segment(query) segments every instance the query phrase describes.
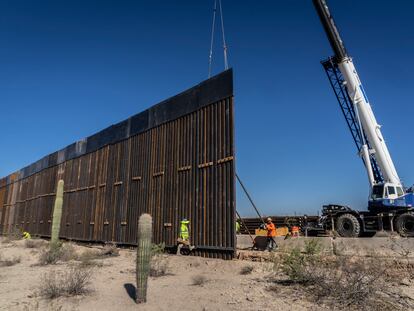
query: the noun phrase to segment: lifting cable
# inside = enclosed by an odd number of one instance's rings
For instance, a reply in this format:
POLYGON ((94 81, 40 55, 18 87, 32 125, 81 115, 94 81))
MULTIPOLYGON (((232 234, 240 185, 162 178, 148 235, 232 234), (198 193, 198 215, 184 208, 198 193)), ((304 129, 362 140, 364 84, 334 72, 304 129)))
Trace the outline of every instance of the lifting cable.
POLYGON ((213 53, 214 34, 215 30, 215 20, 216 14, 217 0, 214 1, 213 15, 212 26, 211 39, 209 57, 209 63, 208 74, 208 78, 212 77, 211 76, 212 57, 213 53))
MULTIPOLYGON (((213 12, 212 27, 210 46, 209 59, 208 74, 208 78, 210 78, 212 69, 213 52, 214 40, 215 28, 217 9, 217 1, 218 1, 221 27, 224 58, 224 69, 227 70, 228 68, 228 61, 227 52, 228 48, 226 43, 224 27, 224 20, 222 8, 221 0, 216 0, 214 1, 213 12)), ((236 172, 236 177, 238 181, 249 200, 260 219, 263 224, 265 224, 264 220, 253 201, 247 190, 239 177, 236 172)), ((252 239, 252 237, 244 221, 236 210, 237 217, 241 220, 243 224, 252 239)))
POLYGON ((219 4, 221 20, 221 25, 222 35, 223 45, 224 61, 224 65, 226 71, 228 68, 227 51, 227 47, 225 37, 224 25, 223 14, 222 9, 221 0, 219 0, 219 4))
MULTIPOLYGON (((208 78, 212 77, 211 76, 212 67, 213 53, 214 40, 215 28, 216 20, 217 4, 217 0, 214 1, 213 13, 212 26, 211 39, 210 46, 209 59, 208 74, 208 78)), ((218 0, 219 5, 219 9, 221 24, 222 39, 223 43, 224 63, 224 69, 226 70, 228 69, 227 46, 225 38, 224 23, 221 0, 218 0)))

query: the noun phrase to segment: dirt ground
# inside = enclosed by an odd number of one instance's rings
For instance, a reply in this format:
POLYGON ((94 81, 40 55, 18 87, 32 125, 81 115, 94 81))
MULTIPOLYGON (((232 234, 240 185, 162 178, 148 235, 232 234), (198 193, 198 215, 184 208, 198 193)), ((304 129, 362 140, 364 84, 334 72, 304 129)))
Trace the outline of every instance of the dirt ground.
MULTIPOLYGON (((91 292, 86 295, 71 297, 61 297, 53 300, 42 298, 39 293, 39 288, 43 274, 53 270, 66 270, 75 261, 59 262, 55 265, 40 266, 36 265, 42 248, 26 248, 24 241, 14 241, 6 243, 0 236, 0 258, 20 258, 20 262, 12 266, 6 266, 0 267, 0 310, 152 310, 271 310, 329 310, 327 308, 312 302, 299 292, 286 292, 283 286, 276 287, 269 285, 268 278, 272 268, 270 263, 237 260, 227 261, 187 256, 163 255, 167 264, 167 274, 159 277, 149 277, 148 303, 137 305, 128 293, 135 282, 135 250, 120 249, 120 256, 100 259, 101 264, 93 268, 93 276, 90 286, 91 292), (206 281, 201 285, 194 285, 194 278, 203 275, 206 281), (247 266, 253 266, 252 272, 244 275, 239 272, 247 266)), ((77 254, 91 248, 74 244, 77 254)), ((406 285, 413 291, 414 285, 406 285)))

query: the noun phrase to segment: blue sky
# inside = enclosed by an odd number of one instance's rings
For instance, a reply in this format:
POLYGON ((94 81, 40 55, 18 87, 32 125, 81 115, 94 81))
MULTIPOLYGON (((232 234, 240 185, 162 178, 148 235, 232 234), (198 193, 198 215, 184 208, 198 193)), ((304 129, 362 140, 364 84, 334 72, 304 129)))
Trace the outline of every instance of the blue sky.
MULTIPOLYGON (((0 131, 3 135, 0 156, 0 176, 4 176, 46 155, 161 101, 205 79, 207 75, 213 1, 95 1, 65 0, 14 1, 0 0, 0 131)), ((365 209, 368 195, 368 185, 365 171, 320 62, 332 54, 330 47, 310 0, 282 1, 236 1, 222 0, 230 66, 234 68, 235 83, 237 170, 263 214, 316 214, 322 204, 333 202, 348 204, 358 209, 365 209)), ((414 2, 409 0, 381 1, 348 1, 330 0, 329 4, 348 50, 353 57, 379 122, 400 176, 408 186, 414 183, 413 145, 414 109, 412 93, 413 86, 414 24, 412 17, 414 2)), ((255 215, 243 194, 238 188, 237 206, 242 215, 255 215)), ((221 42, 216 40, 213 72, 217 73, 223 69, 221 42)))

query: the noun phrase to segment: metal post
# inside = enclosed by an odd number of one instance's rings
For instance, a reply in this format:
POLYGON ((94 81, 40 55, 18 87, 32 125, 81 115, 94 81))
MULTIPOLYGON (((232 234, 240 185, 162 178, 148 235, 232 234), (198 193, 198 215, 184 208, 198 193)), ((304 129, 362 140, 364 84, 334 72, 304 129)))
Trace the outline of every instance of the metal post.
POLYGON ((383 226, 383 219, 382 221, 383 214, 381 213, 382 214, 378 214, 378 219, 379 229, 380 231, 384 231, 383 226))
POLYGON ((395 216, 393 214, 389 214, 389 216, 391 216, 390 222, 390 226, 391 232, 394 232, 394 228, 393 224, 394 218, 395 216))

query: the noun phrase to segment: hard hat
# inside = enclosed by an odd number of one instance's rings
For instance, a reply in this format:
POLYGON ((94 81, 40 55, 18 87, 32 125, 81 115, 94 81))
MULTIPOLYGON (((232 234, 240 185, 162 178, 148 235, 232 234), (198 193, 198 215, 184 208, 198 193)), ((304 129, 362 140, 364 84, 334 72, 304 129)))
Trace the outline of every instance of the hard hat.
POLYGON ((265 220, 269 222, 270 221, 271 221, 273 220, 269 217, 265 220))

